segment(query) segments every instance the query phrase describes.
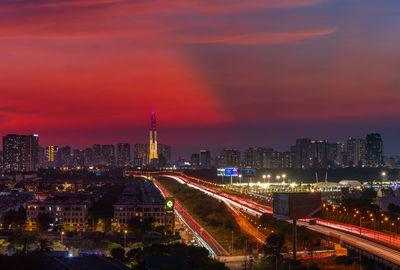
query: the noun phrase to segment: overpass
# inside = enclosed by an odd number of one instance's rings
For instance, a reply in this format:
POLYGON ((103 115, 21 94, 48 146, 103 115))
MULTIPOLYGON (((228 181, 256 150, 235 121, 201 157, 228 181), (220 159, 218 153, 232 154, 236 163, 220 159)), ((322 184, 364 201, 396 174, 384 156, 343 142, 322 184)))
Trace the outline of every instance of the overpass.
MULTIPOLYGON (((359 253, 395 269, 400 269, 400 252, 397 247, 400 247, 400 238, 396 238, 388 234, 383 233, 360 227, 354 225, 344 224, 318 219, 316 225, 311 225, 307 222, 301 220, 298 224, 306 227, 311 230, 318 232, 332 240, 339 243, 343 246, 359 252, 359 253)), ((250 199, 243 198, 238 196, 226 193, 209 187, 205 184, 194 181, 188 177, 181 175, 160 174, 160 175, 171 178, 181 183, 186 184, 191 187, 199 190, 229 205, 237 207, 243 211, 253 216, 258 217, 265 213, 272 214, 272 208, 258 203, 250 199)))

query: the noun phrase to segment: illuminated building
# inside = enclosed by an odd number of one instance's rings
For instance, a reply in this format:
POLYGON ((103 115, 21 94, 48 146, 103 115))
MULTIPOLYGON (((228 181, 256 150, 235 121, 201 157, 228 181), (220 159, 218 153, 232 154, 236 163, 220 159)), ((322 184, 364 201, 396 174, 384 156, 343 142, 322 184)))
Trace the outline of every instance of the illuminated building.
POLYGON ((120 167, 124 167, 129 165, 131 159, 130 144, 126 143, 120 143, 118 144, 117 145, 117 165, 120 167))
POLYGON ((102 157, 101 146, 100 144, 95 144, 93 145, 94 161, 94 165, 101 165, 102 161, 102 157))
POLYGON ((351 137, 347 140, 346 145, 346 151, 347 165, 351 167, 360 167, 364 165, 365 165, 366 161, 365 159, 366 155, 366 150, 365 145, 366 147, 366 142, 364 139, 354 138, 351 137))
POLYGON ((29 203, 27 206, 26 217, 26 221, 27 229, 31 231, 38 230, 39 228, 39 224, 38 220, 41 215, 48 215, 52 220, 50 227, 53 228, 57 226, 63 230, 70 231, 87 231, 88 225, 88 208, 87 204, 83 201, 71 198, 68 198, 64 200, 47 199, 41 202, 29 203))
POLYGON ((115 164, 115 146, 113 145, 102 145, 101 152, 102 150, 102 163, 100 164, 107 166, 114 166, 115 164))
POLYGON ((148 144, 135 144, 133 149, 134 161, 135 166, 141 167, 142 166, 146 165, 147 163, 148 157, 147 159, 148 153, 148 144))
POLYGON ((56 155, 59 149, 59 147, 57 146, 49 146, 47 147, 46 148, 46 162, 50 163, 48 164, 53 164, 56 160, 56 155))
POLYGON ((366 157, 368 166, 374 166, 372 167, 382 166, 384 162, 383 157, 383 142, 380 134, 376 133, 371 133, 373 134, 368 134, 366 137, 366 157))
POLYGON ((264 167, 264 161, 266 158, 266 151, 264 148, 260 147, 250 147, 244 151, 244 162, 245 166, 258 169, 264 167))
POLYGON ((195 153, 191 155, 191 167, 194 169, 198 169, 200 165, 200 155, 196 153, 195 153))
POLYGON ((240 151, 236 149, 222 149, 221 152, 221 163, 220 167, 236 167, 240 166, 240 151))
POLYGON ((163 144, 159 144, 157 145, 158 157, 158 165, 161 167, 163 167, 170 164, 171 162, 171 146, 163 144))
POLYGON ((156 116, 153 108, 152 112, 151 121, 150 133, 149 144, 149 154, 148 161, 150 165, 155 159, 156 161, 158 158, 157 143, 157 139, 156 120, 156 116))
POLYGON ((167 198, 165 199, 155 185, 150 181, 139 179, 135 179, 135 181, 131 182, 125 186, 123 193, 114 205, 114 221, 116 226, 116 230, 120 231, 128 228, 128 223, 132 220, 142 221, 146 219, 153 219, 157 224, 165 226, 169 229, 174 230, 175 223, 174 214, 174 200, 167 198))
POLYGON ((210 151, 206 150, 201 150, 200 153, 200 167, 203 169, 210 169, 211 167, 211 156, 210 151))
POLYGON ((37 169, 38 161, 38 135, 22 135, 10 134, 3 137, 3 169, 9 171, 34 171, 37 169))

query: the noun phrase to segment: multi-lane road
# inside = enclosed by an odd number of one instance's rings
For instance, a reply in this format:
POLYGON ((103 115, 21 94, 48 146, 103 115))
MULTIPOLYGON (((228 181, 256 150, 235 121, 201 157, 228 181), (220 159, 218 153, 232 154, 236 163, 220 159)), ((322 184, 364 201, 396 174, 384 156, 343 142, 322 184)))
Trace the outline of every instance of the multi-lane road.
MULTIPOLYGON (((175 212, 178 218, 192 231, 193 235, 198 243, 209 251, 211 256, 213 257, 222 256, 226 256, 230 254, 209 234, 206 229, 205 229, 193 219, 190 215, 179 203, 180 202, 175 202, 175 212)), ((170 195, 158 182, 153 179, 155 184, 162 193, 164 197, 170 197, 170 195)))
MULTIPOLYGON (((386 242, 395 246, 400 246, 400 240, 390 235, 352 225, 345 224, 341 224, 324 220, 317 220, 317 225, 311 225, 306 222, 299 222, 299 225, 305 226, 310 229, 321 233, 328 236, 340 239, 340 241, 374 255, 392 263, 400 266, 400 252, 396 249, 379 243, 386 242)), ((181 183, 186 184, 224 202, 234 208, 239 209, 251 215, 258 217, 265 213, 272 214, 272 208, 258 203, 250 199, 247 199, 227 193, 222 191, 216 190, 182 176, 166 175, 162 176, 171 178, 181 183)))

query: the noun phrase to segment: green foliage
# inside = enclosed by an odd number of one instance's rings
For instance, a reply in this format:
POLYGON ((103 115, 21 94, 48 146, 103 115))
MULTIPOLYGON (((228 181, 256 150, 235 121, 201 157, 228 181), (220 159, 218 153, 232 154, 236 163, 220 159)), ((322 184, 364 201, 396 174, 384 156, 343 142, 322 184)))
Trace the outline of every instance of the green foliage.
POLYGON ((191 266, 190 269, 216 269, 227 270, 223 263, 218 262, 210 258, 208 251, 204 248, 192 246, 187 246, 183 244, 162 245, 154 244, 149 247, 144 247, 143 250, 139 249, 131 249, 127 254, 128 258, 134 261, 134 264, 143 264, 144 259, 145 257, 160 256, 184 256, 188 258, 191 266))
POLYGON ((31 232, 21 231, 13 231, 11 235, 9 237, 10 248, 13 250, 17 251, 21 251, 25 253, 37 242, 37 238, 35 234, 31 232))
POLYGON ((391 202, 388 206, 388 211, 393 214, 395 214, 400 213, 400 206, 396 205, 392 203, 391 202))
POLYGON ((123 191, 124 185, 122 184, 115 184, 110 186, 106 193, 96 202, 90 207, 89 212, 89 216, 94 222, 94 224, 98 224, 102 227, 104 231, 111 231, 111 220, 114 215, 114 210, 113 205, 119 198, 123 191))
POLYGON ((111 256, 115 259, 121 262, 124 262, 125 260, 125 250, 122 248, 118 247, 111 249, 111 256))
POLYGON ((47 231, 50 227, 50 223, 54 220, 47 214, 40 214, 38 217, 38 225, 39 229, 43 231, 47 231))
POLYGON ((234 232, 234 246, 236 250, 242 249, 244 242, 246 238, 239 227, 236 223, 234 218, 224 203, 214 198, 209 196, 202 192, 168 178, 159 177, 159 182, 171 193, 172 193, 188 212, 197 220, 206 227, 215 238, 226 248, 230 247, 232 231, 234 232))
POLYGON ((45 257, 42 253, 36 252, 37 253, 32 253, 28 255, 22 254, 16 254, 12 256, 2 255, 0 255, 0 263, 1 269, 26 270, 40 270, 44 268, 45 258, 45 257))
POLYGON ((110 241, 105 239, 101 239, 95 238, 97 239, 77 238, 73 238, 75 239, 70 239, 68 242, 68 246, 78 249, 97 250, 111 250, 114 248, 121 247, 121 245, 110 241))
POLYGON ((9 226, 10 224, 12 228, 18 227, 22 227, 25 223, 26 217, 26 209, 22 207, 20 207, 18 211, 12 210, 7 211, 4 215, 3 222, 4 227, 8 228, 9 226))

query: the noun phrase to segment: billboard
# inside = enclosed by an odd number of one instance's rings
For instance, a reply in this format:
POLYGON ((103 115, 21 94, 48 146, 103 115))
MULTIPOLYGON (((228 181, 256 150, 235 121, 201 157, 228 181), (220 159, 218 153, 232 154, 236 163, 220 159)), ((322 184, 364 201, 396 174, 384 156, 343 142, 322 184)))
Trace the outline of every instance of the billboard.
POLYGON ((165 208, 167 213, 169 212, 173 212, 174 210, 175 203, 174 198, 170 197, 166 197, 168 198, 165 198, 165 208))
POLYGON ((279 219, 288 220, 320 217, 322 208, 321 203, 321 193, 317 192, 311 192, 307 193, 273 193, 273 216, 279 219))
POLYGON ((217 169, 217 176, 238 176, 238 168, 219 168, 221 169, 217 169))

